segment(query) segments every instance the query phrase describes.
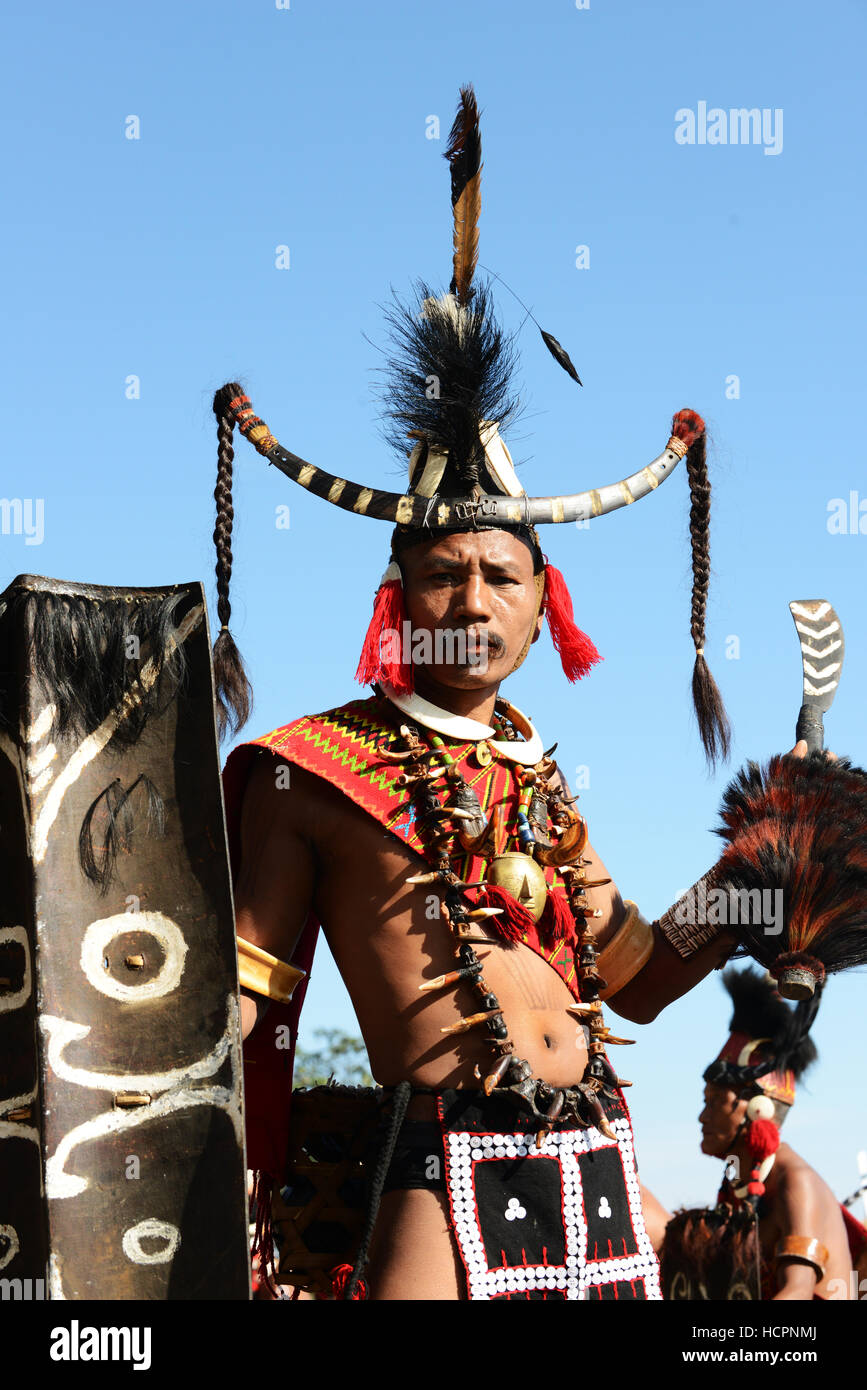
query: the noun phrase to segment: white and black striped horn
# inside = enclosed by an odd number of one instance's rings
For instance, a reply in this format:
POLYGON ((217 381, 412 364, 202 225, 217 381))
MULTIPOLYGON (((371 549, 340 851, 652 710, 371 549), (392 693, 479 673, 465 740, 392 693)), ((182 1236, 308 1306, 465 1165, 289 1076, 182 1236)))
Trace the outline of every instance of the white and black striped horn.
POLYGON ((335 505, 358 514, 412 528, 448 529, 474 522, 506 529, 512 526, 572 522, 600 516, 645 497, 671 474, 695 437, 705 427, 692 411, 681 411, 675 417, 670 438, 663 452, 646 466, 619 482, 569 495, 538 497, 486 494, 474 499, 466 497, 428 497, 390 492, 367 487, 326 472, 283 448, 252 410, 250 400, 234 382, 217 394, 226 416, 268 461, 302 487, 335 505))

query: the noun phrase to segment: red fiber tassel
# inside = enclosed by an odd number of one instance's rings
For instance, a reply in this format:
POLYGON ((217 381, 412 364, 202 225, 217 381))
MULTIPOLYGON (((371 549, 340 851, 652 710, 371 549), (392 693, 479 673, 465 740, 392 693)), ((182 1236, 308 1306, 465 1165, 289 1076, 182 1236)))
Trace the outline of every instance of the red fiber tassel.
POLYGON ((273 1181, 270 1175, 258 1169, 254 1176, 252 1203, 255 1209, 255 1230, 251 1248, 251 1263, 254 1270, 254 1282, 258 1285, 263 1284, 272 1294, 277 1295, 277 1291, 274 1286, 275 1262, 272 1217, 272 1199, 273 1181), (258 1270, 258 1281, 255 1277, 258 1270))
POLYGON ((779 1127, 770 1119, 756 1119, 751 1121, 747 1128, 745 1138, 746 1145, 751 1156, 758 1164, 771 1155, 777 1152, 781 1141, 779 1127))
MULTIPOLYGON (((345 1291, 353 1271, 353 1266, 347 1263, 335 1267, 331 1272, 332 1293, 335 1300, 345 1300, 345 1291)), ((350 1301, 368 1300, 368 1291, 366 1283, 360 1279, 350 1301)))
POLYGON ((747 1186, 747 1191, 748 1195, 758 1197, 763 1196, 766 1190, 765 1185, 758 1177, 759 1169, 755 1168, 751 1175, 751 1179, 747 1186))
POLYGON ((506 890, 498 885, 489 885, 483 890, 484 906, 503 908, 500 916, 485 918, 485 928, 510 943, 516 943, 522 940, 525 935, 533 932, 535 925, 534 920, 526 909, 506 890))
POLYGON ((401 579, 391 579, 382 584, 376 594, 373 614, 365 638, 355 677, 356 681, 364 685, 386 682, 399 693, 412 694, 414 687, 412 665, 399 660, 403 653, 404 623, 407 619, 401 579))
POLYGON ((562 667, 571 683, 588 674, 593 665, 602 659, 591 640, 575 625, 572 601, 564 578, 560 571, 550 563, 546 563, 544 609, 554 645, 560 655, 562 667))
POLYGON ((690 409, 683 409, 674 416, 672 422, 672 436, 681 440, 688 450, 698 437, 705 432, 705 422, 696 412, 690 409))
POLYGON ((566 900, 559 894, 549 891, 542 914, 538 922, 539 936, 545 943, 567 939, 572 940, 575 936, 575 920, 566 900))

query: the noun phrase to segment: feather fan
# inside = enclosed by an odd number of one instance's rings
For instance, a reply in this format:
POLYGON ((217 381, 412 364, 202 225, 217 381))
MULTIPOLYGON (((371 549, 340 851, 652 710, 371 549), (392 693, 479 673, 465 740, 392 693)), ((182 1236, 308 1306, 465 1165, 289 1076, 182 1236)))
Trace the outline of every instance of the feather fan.
POLYGON ((718 834, 728 842, 715 874, 715 884, 728 894, 733 890, 780 890, 783 923, 743 922, 736 928, 744 948, 779 980, 781 993, 792 998, 805 998, 803 976, 819 982, 828 974, 867 963, 867 773, 844 758, 836 760, 820 750, 803 759, 778 754, 764 768, 749 762, 724 792, 718 834))

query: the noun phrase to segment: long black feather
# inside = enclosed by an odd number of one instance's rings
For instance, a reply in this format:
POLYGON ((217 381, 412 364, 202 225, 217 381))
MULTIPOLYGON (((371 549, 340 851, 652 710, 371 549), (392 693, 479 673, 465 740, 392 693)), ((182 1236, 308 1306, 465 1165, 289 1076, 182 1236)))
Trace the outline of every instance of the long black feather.
POLYGON ((578 384, 584 386, 575 367, 566 351, 555 337, 544 330, 540 328, 540 333, 544 343, 555 359, 573 380, 578 384))

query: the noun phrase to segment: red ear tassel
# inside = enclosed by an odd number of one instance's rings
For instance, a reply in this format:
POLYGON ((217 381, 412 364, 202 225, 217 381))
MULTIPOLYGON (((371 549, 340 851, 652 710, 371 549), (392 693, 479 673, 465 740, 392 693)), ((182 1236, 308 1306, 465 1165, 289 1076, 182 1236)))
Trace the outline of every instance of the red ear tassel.
POLYGON ((571 683, 588 674, 594 664, 602 659, 591 639, 575 626, 572 601, 564 578, 560 571, 550 563, 546 563, 544 609, 554 645, 560 656, 563 669, 571 683))
POLYGON ((766 1187, 760 1176, 760 1170, 762 1162, 778 1151, 781 1140, 779 1129, 773 1120, 758 1118, 751 1121, 747 1128, 745 1137, 746 1145, 754 1164, 747 1187, 748 1196, 759 1197, 765 1194, 766 1187))
POLYGON ((745 1138, 747 1147, 751 1156, 756 1163, 760 1163, 778 1150, 781 1140, 779 1128, 773 1120, 757 1118, 751 1121, 747 1128, 745 1138))
POLYGON ((401 578, 387 580, 381 584, 376 595, 373 614, 365 638, 355 678, 362 685, 386 682, 399 693, 412 694, 414 687, 412 665, 401 661, 404 632, 404 622, 407 618, 401 578))

